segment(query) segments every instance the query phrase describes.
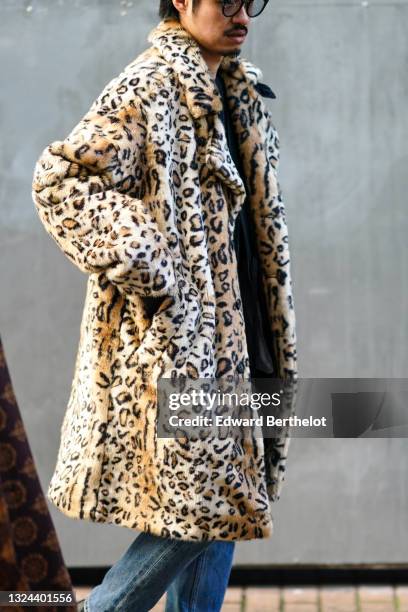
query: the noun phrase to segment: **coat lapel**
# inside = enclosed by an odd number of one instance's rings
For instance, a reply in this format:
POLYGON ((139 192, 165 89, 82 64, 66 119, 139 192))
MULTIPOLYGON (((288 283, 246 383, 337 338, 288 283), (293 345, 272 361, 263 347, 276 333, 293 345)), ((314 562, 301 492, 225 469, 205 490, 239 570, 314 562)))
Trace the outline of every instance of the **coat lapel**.
POLYGON ((206 149, 206 164, 235 194, 239 198, 245 197, 246 191, 242 180, 230 154, 227 143, 223 124, 219 115, 216 115, 206 149))
MULTIPOLYGON (((165 19, 149 34, 148 39, 166 61, 171 64, 184 88, 187 106, 197 125, 201 134, 205 134, 206 147, 205 160, 207 166, 234 194, 230 210, 234 217, 243 204, 246 194, 246 189, 228 149, 224 127, 221 120, 222 101, 215 82, 196 42, 178 22, 172 19, 165 19)), ((241 143, 245 137, 241 126, 249 125, 249 121, 245 118, 246 108, 250 99, 257 95, 254 86, 262 75, 261 71, 246 60, 225 56, 219 68, 226 82, 228 98, 233 112, 233 122, 241 143), (239 106, 240 116, 235 113, 239 106)), ((244 168, 246 176, 249 176, 248 168, 244 168)))
POLYGON ((176 19, 166 19, 150 32, 148 39, 166 61, 172 66, 185 90, 186 101, 191 114, 196 119, 213 112, 219 112, 222 108, 222 103, 214 80, 196 42, 176 19))
POLYGON ((205 147, 205 162, 208 169, 231 191, 232 197, 228 197, 230 214, 232 221, 242 208, 247 192, 263 268, 269 276, 275 274, 275 269, 265 245, 269 245, 273 231, 273 200, 278 194, 277 180, 268 158, 266 136, 262 128, 265 109, 256 87, 263 76, 262 71, 247 60, 239 57, 224 56, 219 68, 225 83, 229 108, 242 162, 246 185, 243 182, 229 152, 225 131, 221 119, 222 101, 215 82, 202 55, 198 44, 180 24, 173 19, 165 19, 149 34, 148 39, 166 61, 172 66, 184 88, 186 103, 195 121, 196 128, 205 147))

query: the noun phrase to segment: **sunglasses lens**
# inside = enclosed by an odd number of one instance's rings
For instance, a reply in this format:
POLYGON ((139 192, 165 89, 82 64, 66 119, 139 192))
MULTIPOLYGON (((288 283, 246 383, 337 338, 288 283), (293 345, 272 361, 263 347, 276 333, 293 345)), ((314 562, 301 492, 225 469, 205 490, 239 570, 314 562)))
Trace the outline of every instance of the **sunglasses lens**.
POLYGON ((248 6, 247 11, 249 17, 255 17, 257 16, 263 11, 267 4, 267 1, 263 0, 252 0, 252 2, 249 2, 248 6))
POLYGON ((225 16, 229 17, 234 15, 240 10, 241 2, 240 0, 224 0, 223 5, 223 12, 225 16))
MULTIPOLYGON (((245 3, 247 12, 249 17, 255 17, 259 15, 263 11, 267 4, 269 0, 251 0, 245 3)), ((223 0, 223 14, 228 17, 234 16, 236 14, 240 11, 241 7, 244 3, 240 0, 223 0)))

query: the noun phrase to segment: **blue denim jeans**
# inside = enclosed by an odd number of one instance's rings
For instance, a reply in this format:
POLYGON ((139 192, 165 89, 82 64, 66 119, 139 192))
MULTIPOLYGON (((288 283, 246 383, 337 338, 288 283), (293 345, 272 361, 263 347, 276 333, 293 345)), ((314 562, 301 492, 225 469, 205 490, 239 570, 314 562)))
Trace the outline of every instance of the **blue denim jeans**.
POLYGON ((111 568, 106 574, 101 584, 93 588, 85 602, 84 612, 149 612, 167 590, 166 612, 220 612, 230 574, 234 550, 234 542, 213 541, 209 542, 192 542, 163 538, 142 532, 134 541, 126 552, 111 568))

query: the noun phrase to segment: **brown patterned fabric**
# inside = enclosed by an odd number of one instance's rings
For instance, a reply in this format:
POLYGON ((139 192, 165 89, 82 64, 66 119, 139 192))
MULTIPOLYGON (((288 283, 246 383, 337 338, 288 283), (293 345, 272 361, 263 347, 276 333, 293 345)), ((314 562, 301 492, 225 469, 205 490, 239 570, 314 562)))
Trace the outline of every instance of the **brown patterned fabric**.
MULTIPOLYGON (((54 527, 36 470, 27 437, 14 393, 0 337, 0 590, 13 591, 73 591, 70 576, 65 566, 54 527)), ((76 611, 76 606, 37 606, 36 610, 67 612, 76 611)), ((8 606, 0 609, 16 612, 27 607, 8 606)))

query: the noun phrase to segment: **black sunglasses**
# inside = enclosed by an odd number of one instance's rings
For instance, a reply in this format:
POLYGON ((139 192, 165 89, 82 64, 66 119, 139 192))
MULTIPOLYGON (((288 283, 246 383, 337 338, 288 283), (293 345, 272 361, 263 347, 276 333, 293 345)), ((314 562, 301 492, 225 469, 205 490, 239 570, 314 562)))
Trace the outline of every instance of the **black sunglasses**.
POLYGON ((231 17, 239 13, 243 5, 245 4, 246 11, 248 16, 252 18, 257 16, 261 14, 267 5, 269 0, 221 0, 223 15, 227 17, 231 17))

